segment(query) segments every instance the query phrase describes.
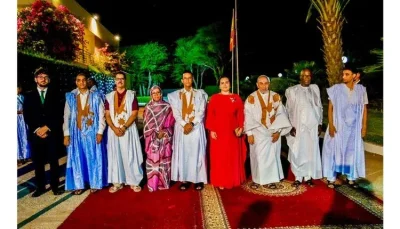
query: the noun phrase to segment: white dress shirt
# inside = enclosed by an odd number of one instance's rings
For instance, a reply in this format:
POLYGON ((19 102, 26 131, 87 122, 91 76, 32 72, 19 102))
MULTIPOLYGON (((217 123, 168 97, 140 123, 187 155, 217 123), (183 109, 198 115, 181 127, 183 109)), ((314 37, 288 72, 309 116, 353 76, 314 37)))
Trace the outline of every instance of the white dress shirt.
MULTIPOLYGON (((38 86, 37 89, 40 97, 41 95, 41 91, 44 91, 43 96, 45 98, 46 98, 48 87, 44 88, 46 89, 40 89, 38 86)), ((36 133, 40 128, 39 126, 33 133, 36 133)), ((50 128, 49 131, 51 131, 50 128)))
POLYGON ((45 89, 41 89, 38 87, 37 86, 38 93, 39 91, 39 97, 41 95, 41 91, 44 91, 44 95, 43 93, 44 98, 46 98, 48 88, 46 87, 45 89))

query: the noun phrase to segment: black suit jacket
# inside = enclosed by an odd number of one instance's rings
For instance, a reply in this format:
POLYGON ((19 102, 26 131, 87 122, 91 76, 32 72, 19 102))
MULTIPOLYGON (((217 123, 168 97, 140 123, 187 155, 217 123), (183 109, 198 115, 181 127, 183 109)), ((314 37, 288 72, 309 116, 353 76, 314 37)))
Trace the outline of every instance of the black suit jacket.
POLYGON ((44 104, 41 103, 40 95, 36 87, 26 94, 24 104, 24 115, 25 121, 29 128, 29 132, 31 136, 36 129, 46 125, 50 129, 49 136, 53 136, 57 135, 62 131, 63 115, 62 100, 58 91, 56 91, 49 87, 45 96, 44 104))

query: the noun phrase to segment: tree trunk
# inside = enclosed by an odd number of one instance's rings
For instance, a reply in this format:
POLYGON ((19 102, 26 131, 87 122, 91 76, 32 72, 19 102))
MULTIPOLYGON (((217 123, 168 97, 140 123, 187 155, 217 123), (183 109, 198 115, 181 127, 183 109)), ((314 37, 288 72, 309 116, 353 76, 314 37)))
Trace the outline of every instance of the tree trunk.
POLYGON ((199 66, 197 66, 196 71, 196 83, 197 81, 196 89, 200 88, 198 87, 199 77, 199 66))
POLYGON ((151 83, 152 85, 152 80, 151 71, 149 71, 148 74, 148 85, 146 93, 146 95, 149 95, 151 86, 152 86, 151 83))
POLYGON ((202 72, 201 70, 201 74, 200 81, 201 79, 200 84, 200 88, 199 86, 200 90, 202 88, 203 80, 204 72, 205 72, 207 68, 203 68, 202 72))
POLYGON ((218 83, 220 75, 219 76, 218 70, 218 66, 217 69, 213 68, 212 70, 213 70, 214 77, 216 81, 216 85, 218 86, 218 83))
POLYGON ((218 76, 220 77, 221 76, 224 74, 224 66, 219 66, 221 67, 217 67, 218 76))
POLYGON ((329 21, 322 21, 322 33, 324 45, 323 46, 324 58, 326 65, 326 71, 328 79, 330 86, 342 82, 342 71, 343 65, 342 58, 343 54, 341 34, 341 24, 344 23, 339 21, 334 15, 330 15, 329 21))
POLYGON ((328 0, 324 1, 311 1, 321 14, 318 20, 320 26, 319 28, 322 33, 323 41, 323 50, 326 67, 327 78, 331 86, 338 83, 342 82, 342 74, 343 64, 342 59, 343 53, 341 32, 343 27, 344 18, 342 13, 345 6, 341 5, 340 0, 328 0))
POLYGON ((142 91, 143 95, 142 93, 143 96, 147 95, 146 91, 145 90, 144 83, 142 83, 141 86, 142 91))
POLYGON ((191 63, 190 68, 190 70, 193 74, 192 73, 193 79, 194 87, 197 88, 197 82, 195 78, 195 75, 193 75, 194 73, 193 69, 193 65, 191 63))
POLYGON ((143 86, 139 85, 139 95, 142 96, 143 96, 143 92, 142 87, 143 86))

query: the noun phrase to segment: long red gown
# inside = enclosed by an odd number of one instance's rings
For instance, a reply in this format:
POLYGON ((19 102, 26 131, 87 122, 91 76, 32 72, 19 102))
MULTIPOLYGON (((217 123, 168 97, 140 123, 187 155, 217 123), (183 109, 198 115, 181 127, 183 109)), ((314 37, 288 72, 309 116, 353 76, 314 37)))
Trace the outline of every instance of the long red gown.
POLYGON ((230 188, 241 185, 246 180, 244 166, 246 156, 246 146, 244 140, 244 136, 240 137, 236 137, 235 133, 235 129, 239 127, 243 128, 244 124, 244 106, 240 97, 236 94, 225 95, 219 94, 214 94, 208 103, 206 121, 206 127, 209 131, 213 131, 217 133, 217 140, 213 139, 209 135, 210 147, 210 183, 218 187, 230 188))

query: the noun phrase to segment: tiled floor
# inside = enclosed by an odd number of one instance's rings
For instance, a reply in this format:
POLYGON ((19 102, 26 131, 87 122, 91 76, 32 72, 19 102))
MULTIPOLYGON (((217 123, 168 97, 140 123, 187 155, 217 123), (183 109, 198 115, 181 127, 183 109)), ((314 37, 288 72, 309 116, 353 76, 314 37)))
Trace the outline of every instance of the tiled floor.
POLYGON ((365 156, 366 164, 366 179, 359 180, 360 186, 368 190, 378 198, 383 200, 383 156, 366 152, 365 156))

